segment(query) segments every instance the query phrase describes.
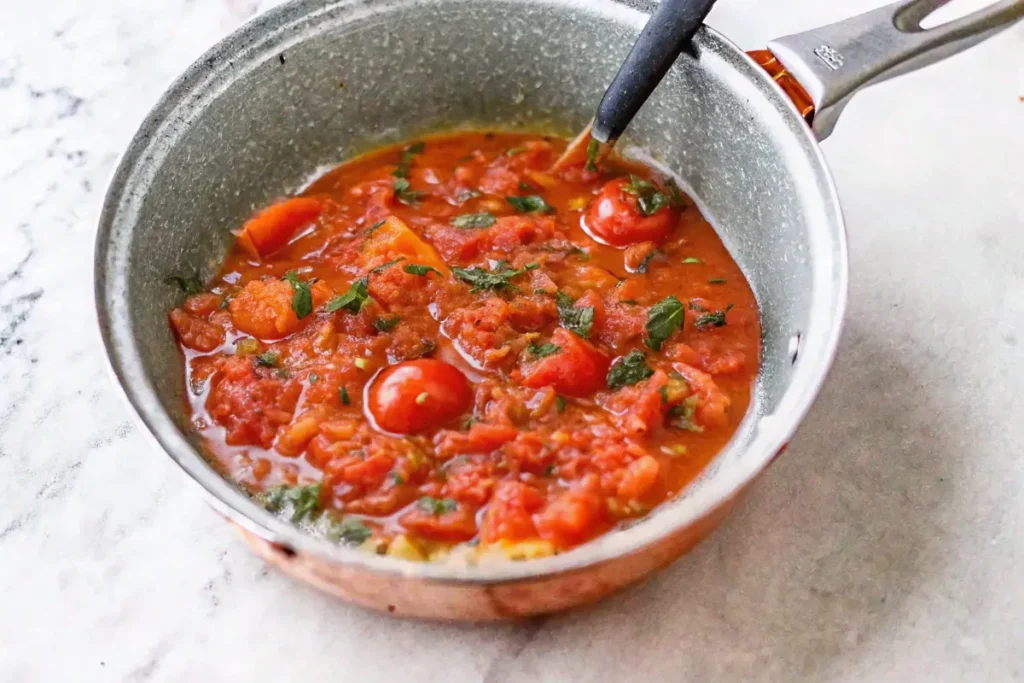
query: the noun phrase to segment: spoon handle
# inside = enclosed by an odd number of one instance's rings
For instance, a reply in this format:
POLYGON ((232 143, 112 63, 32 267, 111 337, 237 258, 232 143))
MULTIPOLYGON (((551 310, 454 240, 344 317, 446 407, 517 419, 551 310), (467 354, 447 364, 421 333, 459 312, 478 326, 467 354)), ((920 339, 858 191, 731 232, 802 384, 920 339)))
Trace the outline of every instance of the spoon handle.
POLYGON ((603 143, 614 141, 619 137, 661 80, 679 54, 687 45, 714 4, 716 0, 662 0, 647 23, 598 106, 591 133, 594 138, 603 143))

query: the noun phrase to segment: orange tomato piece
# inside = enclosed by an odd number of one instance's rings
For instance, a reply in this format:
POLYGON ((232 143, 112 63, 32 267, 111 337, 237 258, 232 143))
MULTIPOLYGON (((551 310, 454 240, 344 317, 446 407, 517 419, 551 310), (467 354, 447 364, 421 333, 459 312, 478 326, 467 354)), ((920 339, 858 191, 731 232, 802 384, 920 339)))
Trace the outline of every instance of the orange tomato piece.
POLYGON ((475 518, 475 510, 468 506, 460 503, 456 504, 455 509, 440 513, 426 509, 417 503, 399 517, 399 522, 408 530, 427 538, 443 541, 458 542, 470 540, 478 533, 475 518))
POLYGON ((258 259, 262 259, 284 247, 301 229, 316 220, 320 215, 322 208, 320 201, 306 197, 295 197, 272 205, 259 212, 245 223, 238 237, 239 245, 258 259))
POLYGON ((225 342, 225 329, 193 315, 181 309, 173 309, 169 315, 170 322, 182 344, 188 348, 202 352, 211 352, 225 342))
MULTIPOLYGON (((299 329, 301 322, 292 308, 294 289, 290 282, 274 278, 264 280, 253 280, 247 283, 241 292, 230 302, 228 307, 234 326, 239 330, 259 339, 278 339, 286 336, 299 329)), ((333 294, 331 288, 321 280, 310 285, 314 308, 324 304, 333 294)), ((304 320, 312 319, 311 315, 304 320)))

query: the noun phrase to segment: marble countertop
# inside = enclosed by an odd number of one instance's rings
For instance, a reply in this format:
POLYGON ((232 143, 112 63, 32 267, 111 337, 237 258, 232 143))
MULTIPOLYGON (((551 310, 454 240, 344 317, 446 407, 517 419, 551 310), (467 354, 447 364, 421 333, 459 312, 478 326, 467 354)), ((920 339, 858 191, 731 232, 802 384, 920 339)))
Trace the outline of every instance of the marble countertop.
MULTIPOLYGON (((336 602, 265 568, 207 507, 195 486, 145 440, 108 380, 94 322, 91 279, 94 224, 107 176, 138 122, 172 76, 233 27, 274 2, 253 0, 49 0, 5 0, 0 5, 0 587, 0 681, 380 680, 467 681, 1024 681, 1024 200, 1024 25, 959 56, 857 95, 824 148, 837 180, 849 224, 852 270, 850 308, 841 350, 827 387, 790 448, 715 535, 665 572, 592 608, 518 625, 452 626, 394 620, 336 602)), ((723 0, 708 21, 749 49, 768 39, 868 9, 879 1, 723 0)))

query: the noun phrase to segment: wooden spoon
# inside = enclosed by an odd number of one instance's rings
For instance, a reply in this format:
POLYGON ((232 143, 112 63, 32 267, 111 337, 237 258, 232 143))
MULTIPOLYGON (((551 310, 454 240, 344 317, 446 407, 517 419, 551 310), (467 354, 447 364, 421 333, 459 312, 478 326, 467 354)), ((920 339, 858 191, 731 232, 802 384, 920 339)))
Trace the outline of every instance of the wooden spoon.
POLYGON ((592 121, 570 144, 553 166, 554 171, 582 162, 594 167, 608 155, 619 137, 660 82, 677 57, 688 45, 716 0, 662 0, 649 20, 611 83, 605 92, 592 121))

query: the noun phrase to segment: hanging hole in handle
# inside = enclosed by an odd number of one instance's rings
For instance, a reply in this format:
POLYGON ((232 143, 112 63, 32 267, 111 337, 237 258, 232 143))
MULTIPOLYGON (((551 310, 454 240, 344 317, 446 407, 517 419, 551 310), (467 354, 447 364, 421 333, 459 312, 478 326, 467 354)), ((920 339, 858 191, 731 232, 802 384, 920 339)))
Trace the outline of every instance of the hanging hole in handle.
POLYGON ((908 33, 919 33, 936 29, 987 9, 998 3, 994 0, 912 0, 898 11, 894 18, 894 24, 898 30, 908 33))

